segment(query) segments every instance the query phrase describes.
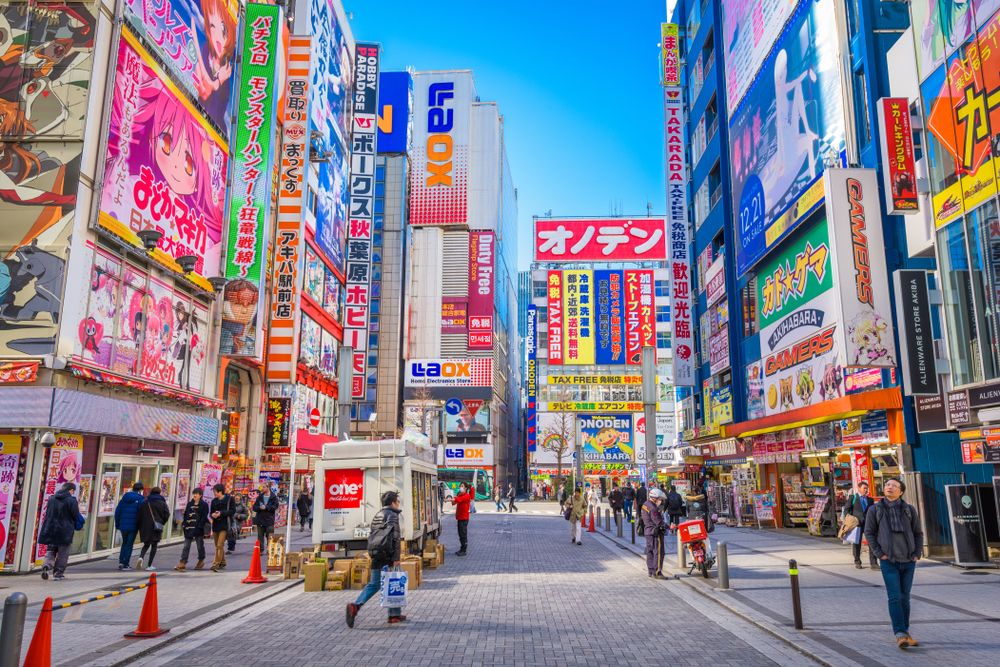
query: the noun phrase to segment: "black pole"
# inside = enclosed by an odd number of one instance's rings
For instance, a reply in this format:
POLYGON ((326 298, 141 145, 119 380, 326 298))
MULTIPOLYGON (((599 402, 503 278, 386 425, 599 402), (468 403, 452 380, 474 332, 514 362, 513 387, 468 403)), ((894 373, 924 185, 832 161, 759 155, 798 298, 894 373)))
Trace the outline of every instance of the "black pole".
POLYGON ((631 542, 634 546, 635 542, 635 525, 634 521, 630 522, 631 530, 631 542))
POLYGON ((799 630, 803 630, 803 624, 798 575, 798 565, 794 558, 789 561, 789 571, 791 587, 792 601, 794 621, 794 627, 799 630))

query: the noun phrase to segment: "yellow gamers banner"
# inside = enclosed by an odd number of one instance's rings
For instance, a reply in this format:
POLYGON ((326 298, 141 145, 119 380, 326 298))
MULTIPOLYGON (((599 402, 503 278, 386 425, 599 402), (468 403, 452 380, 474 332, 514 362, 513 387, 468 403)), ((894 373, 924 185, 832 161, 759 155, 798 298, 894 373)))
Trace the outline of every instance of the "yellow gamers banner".
POLYGON ((564 365, 595 365, 596 350, 595 309, 593 281, 593 272, 589 270, 564 270, 563 274, 564 342, 564 365))

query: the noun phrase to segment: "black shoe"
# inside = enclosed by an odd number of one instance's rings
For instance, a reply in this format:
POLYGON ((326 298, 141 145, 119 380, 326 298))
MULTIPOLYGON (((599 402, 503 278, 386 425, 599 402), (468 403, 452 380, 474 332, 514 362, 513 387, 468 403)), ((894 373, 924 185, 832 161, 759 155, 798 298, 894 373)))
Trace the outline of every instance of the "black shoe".
POLYGON ((578 545, 582 545, 582 541, 577 541, 576 544, 578 545))
POLYGON ((466 555, 466 551, 465 550, 462 550, 455 552, 455 555, 460 557, 464 557, 466 555))
POLYGON ((863 566, 861 562, 860 561, 856 561, 855 564, 856 569, 863 569, 863 566))
POLYGON ((355 620, 358 612, 361 608, 355 603, 350 603, 346 605, 346 622, 349 628, 353 628, 355 624, 355 620))

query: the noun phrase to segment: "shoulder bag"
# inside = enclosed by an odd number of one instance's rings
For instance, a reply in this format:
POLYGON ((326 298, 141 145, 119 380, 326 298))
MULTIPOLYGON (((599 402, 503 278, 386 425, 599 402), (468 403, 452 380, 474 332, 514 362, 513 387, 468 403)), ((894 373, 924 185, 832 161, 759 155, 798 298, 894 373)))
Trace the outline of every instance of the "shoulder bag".
POLYGON ((164 524, 158 521, 152 511, 152 506, 149 504, 147 504, 147 508, 149 512, 151 518, 153 522, 153 528, 154 532, 158 532, 162 533, 164 528, 164 524))

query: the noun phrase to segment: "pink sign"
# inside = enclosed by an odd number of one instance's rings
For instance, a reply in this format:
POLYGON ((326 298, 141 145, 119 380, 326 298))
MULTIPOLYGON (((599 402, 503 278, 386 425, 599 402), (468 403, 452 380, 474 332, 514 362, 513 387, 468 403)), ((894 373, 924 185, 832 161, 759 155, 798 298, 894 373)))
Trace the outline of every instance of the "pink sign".
POLYGON ((667 247, 664 218, 560 219, 546 219, 535 220, 535 260, 541 262, 578 262, 665 261, 667 257, 667 247))
POLYGON ((495 237, 493 231, 475 231, 470 233, 468 323, 469 338, 468 343, 469 349, 492 349, 493 345, 494 281, 495 253, 495 237))

